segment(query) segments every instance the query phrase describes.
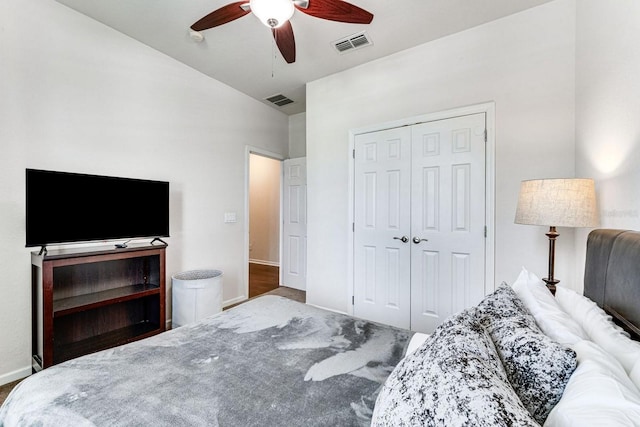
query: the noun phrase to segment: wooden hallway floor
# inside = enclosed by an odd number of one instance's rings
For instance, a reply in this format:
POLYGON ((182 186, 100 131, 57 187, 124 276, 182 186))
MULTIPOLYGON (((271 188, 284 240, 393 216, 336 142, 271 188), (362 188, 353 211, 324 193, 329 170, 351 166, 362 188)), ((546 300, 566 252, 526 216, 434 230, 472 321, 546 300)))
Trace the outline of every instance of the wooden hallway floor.
POLYGON ((306 302, 306 292, 296 289, 284 286, 279 286, 279 267, 250 263, 249 266, 249 299, 265 294, 282 296, 291 299, 304 303, 306 302))
POLYGON ((279 267, 253 263, 249 263, 249 298, 257 296, 273 290, 279 287, 279 267))

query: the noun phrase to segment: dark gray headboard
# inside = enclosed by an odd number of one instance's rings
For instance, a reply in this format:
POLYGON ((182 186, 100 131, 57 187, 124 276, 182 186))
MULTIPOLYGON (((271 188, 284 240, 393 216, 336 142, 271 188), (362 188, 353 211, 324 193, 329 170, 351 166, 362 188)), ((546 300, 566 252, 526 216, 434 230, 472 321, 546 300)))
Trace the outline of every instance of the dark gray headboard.
POLYGON ((599 229, 591 232, 588 237, 586 259, 584 285, 584 294, 603 308, 620 324, 637 338, 640 337, 640 232, 623 230, 599 229))

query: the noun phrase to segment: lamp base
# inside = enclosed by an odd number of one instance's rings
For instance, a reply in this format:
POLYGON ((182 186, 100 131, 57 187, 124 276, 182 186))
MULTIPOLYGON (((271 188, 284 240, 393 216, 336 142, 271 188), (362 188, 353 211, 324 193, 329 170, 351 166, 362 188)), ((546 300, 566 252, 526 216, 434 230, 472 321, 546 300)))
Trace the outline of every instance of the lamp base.
POLYGON ((547 287, 551 293, 555 296, 556 288, 556 284, 560 282, 560 280, 555 279, 543 278, 542 280, 545 282, 547 287))
POLYGON ((549 269, 548 278, 544 278, 543 280, 547 285, 547 287, 551 293, 555 296, 556 287, 555 285, 560 281, 554 278, 555 249, 555 242, 559 234, 556 230, 556 226, 550 226, 549 231, 545 233, 549 240, 549 261, 548 265, 549 269))

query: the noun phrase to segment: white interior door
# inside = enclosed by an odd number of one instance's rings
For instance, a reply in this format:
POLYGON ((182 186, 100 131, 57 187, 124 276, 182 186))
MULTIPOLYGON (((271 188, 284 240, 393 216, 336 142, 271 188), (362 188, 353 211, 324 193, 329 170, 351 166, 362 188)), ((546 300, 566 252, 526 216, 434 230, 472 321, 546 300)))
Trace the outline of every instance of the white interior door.
POLYGON ((478 303, 484 295, 485 233, 485 114, 476 114, 416 125, 412 127, 412 203, 411 226, 412 241, 411 260, 411 329, 430 333, 450 315, 478 303))
POLYGON ((485 114, 481 113, 360 135, 355 137, 354 220, 354 315, 360 317, 418 331, 430 333, 450 314, 477 303, 484 296, 485 235, 485 114))
POLYGON ((306 290, 306 251, 307 229, 306 204, 306 158, 284 160, 283 201, 283 241, 282 272, 281 277, 282 285, 301 290, 306 290))
POLYGON ((408 328, 410 319, 410 254, 411 246, 409 242, 410 226, 410 195, 411 135, 408 127, 355 136, 355 197, 354 286, 354 316, 370 319, 399 327, 408 328))

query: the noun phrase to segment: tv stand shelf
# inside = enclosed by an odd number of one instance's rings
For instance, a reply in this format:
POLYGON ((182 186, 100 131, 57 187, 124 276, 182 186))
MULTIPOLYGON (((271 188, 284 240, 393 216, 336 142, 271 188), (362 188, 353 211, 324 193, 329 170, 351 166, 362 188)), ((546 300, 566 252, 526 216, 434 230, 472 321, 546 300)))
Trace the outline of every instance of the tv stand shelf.
POLYGON ((138 298, 149 295, 160 294, 160 286, 148 284, 137 284, 135 285, 130 285, 99 292, 61 299, 53 302, 54 317, 69 315, 78 312, 100 307, 105 305, 112 304, 138 298))
POLYGON ((33 366, 36 371, 75 357, 105 349, 150 336, 165 331, 165 245, 131 245, 126 248, 102 248, 92 247, 73 250, 66 249, 42 253, 32 252, 33 322, 33 366))
POLYGON ((54 351, 61 360, 69 360, 83 355, 113 347, 113 342, 118 342, 119 345, 151 336, 157 333, 158 324, 150 323, 140 323, 91 337, 86 339, 55 347, 54 351))

